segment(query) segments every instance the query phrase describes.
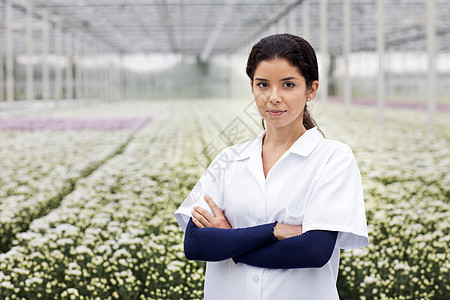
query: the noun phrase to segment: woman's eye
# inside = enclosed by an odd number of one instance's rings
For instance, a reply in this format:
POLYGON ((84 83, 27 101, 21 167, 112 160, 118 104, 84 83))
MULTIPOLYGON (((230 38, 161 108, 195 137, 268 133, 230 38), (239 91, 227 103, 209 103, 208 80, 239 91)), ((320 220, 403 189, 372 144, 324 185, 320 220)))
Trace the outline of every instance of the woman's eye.
POLYGON ((291 82, 287 82, 283 85, 287 87, 288 87, 288 88, 296 86, 295 85, 295 84, 291 82))
POLYGON ((264 82, 261 82, 256 85, 261 88, 265 88, 268 87, 268 84, 264 82))

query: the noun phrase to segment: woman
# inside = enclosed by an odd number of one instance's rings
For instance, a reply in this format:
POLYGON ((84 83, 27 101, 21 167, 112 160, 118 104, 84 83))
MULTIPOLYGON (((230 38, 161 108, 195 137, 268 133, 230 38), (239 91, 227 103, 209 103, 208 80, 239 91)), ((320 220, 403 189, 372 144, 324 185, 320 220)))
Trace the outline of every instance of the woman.
POLYGON ((314 98, 319 86, 317 60, 313 48, 302 38, 287 34, 265 37, 253 47, 249 56, 246 70, 249 77, 256 105, 267 127, 254 141, 226 148, 217 156, 175 214, 176 219, 185 232, 185 253, 187 258, 207 261, 205 285, 205 299, 339 299, 336 284, 339 260, 339 249, 364 247, 369 244, 360 174, 351 149, 345 144, 325 139, 319 131, 307 108, 307 102, 314 98))

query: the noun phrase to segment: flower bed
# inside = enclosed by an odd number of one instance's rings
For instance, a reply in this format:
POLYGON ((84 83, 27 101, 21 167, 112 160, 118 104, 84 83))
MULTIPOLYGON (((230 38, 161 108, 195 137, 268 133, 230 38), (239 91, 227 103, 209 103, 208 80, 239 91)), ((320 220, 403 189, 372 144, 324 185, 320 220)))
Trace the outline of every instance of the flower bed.
POLYGON ((120 151, 128 142, 134 130, 129 129, 118 131, 105 131, 101 130, 75 131, 67 127, 65 132, 52 130, 28 131, 0 131, 0 138, 2 142, 0 149, 0 168, 2 172, 0 179, 0 251, 5 251, 10 248, 12 240, 16 233, 26 230, 33 219, 46 215, 50 210, 58 206, 62 198, 73 190, 77 180, 88 175, 106 160, 120 151))
POLYGON ((38 118, 12 118, 8 119, 0 119, 0 130, 41 130, 45 129, 60 130, 75 130, 88 129, 101 130, 124 129, 137 129, 142 127, 148 122, 149 118, 139 118, 125 119, 121 118, 93 119, 68 119, 38 118))
POLYGON ((450 294, 450 283, 448 275, 450 266, 449 244, 450 238, 450 225, 448 209, 450 200, 450 178, 449 141, 444 134, 445 127, 450 125, 447 120, 442 120, 437 128, 438 136, 427 135, 425 122, 416 111, 393 111, 387 117, 387 130, 380 130, 370 119, 370 110, 356 109, 356 114, 351 122, 345 122, 337 111, 338 119, 326 119, 320 120, 330 137, 339 139, 351 145, 361 170, 365 193, 366 211, 369 227, 370 246, 363 249, 342 251, 338 285, 342 299, 446 299, 450 294))
MULTIPOLYGON (((81 299, 85 297, 104 299, 112 298, 139 299, 141 294, 156 299, 200 298, 202 294, 204 264, 187 262, 184 258, 182 243, 182 234, 173 217, 173 212, 182 197, 193 186, 195 178, 201 171, 194 162, 187 166, 182 160, 184 152, 173 144, 183 144, 195 137, 195 130, 188 126, 182 132, 175 127, 164 130, 156 130, 171 122, 166 115, 138 133, 123 154, 114 157, 95 171, 87 178, 80 179, 75 190, 61 201, 61 205, 46 216, 34 221, 27 232, 18 234, 12 250, 0 256, 0 294, 4 297, 33 297, 37 295, 47 298, 81 299)), ((201 152, 200 148, 193 146, 191 152, 201 152)))
MULTIPOLYGON (((162 112, 152 120, 152 124, 141 129, 121 154, 117 154, 95 170, 90 176, 79 179, 74 190, 61 201, 59 206, 47 215, 33 221, 27 231, 18 234, 13 247, 9 252, 0 255, 0 298, 91 299, 201 299, 204 275, 204 263, 186 261, 182 246, 183 234, 173 218, 173 212, 193 186, 204 169, 204 165, 217 150, 243 137, 249 138, 260 130, 256 122, 247 118, 246 103, 227 103, 211 101, 207 106, 194 101, 174 101, 162 103, 148 103, 148 111, 162 112), (226 113, 214 114, 226 108, 226 113)), ((319 123, 328 137, 338 139, 350 144, 355 153, 362 173, 366 199, 366 207, 371 244, 367 249, 342 251, 338 286, 342 299, 442 299, 449 294, 449 245, 450 228, 447 208, 449 204, 448 139, 441 136, 427 137, 420 123, 410 127, 411 112, 403 112, 390 130, 380 131, 369 121, 372 111, 368 108, 355 110, 357 114, 350 123, 343 121, 339 105, 334 107, 333 113, 322 114, 319 123)))

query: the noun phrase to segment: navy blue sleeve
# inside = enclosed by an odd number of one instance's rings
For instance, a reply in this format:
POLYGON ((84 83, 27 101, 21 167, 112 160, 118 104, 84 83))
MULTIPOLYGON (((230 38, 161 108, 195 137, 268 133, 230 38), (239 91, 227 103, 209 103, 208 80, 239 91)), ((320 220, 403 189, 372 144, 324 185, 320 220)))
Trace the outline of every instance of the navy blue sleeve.
POLYGON ((270 244, 274 242, 273 229, 277 222, 252 227, 233 229, 224 229, 208 227, 206 228, 198 228, 193 222, 191 217, 188 223, 185 231, 184 248, 186 258, 191 260, 214 261, 219 261, 231 258, 270 244))
POLYGON ((318 268, 324 266, 330 259, 334 249, 338 232, 321 230, 312 230, 301 235, 278 241, 277 242, 237 256, 232 259, 237 263, 243 263, 257 267, 268 268, 279 268, 283 269, 302 268, 318 268))

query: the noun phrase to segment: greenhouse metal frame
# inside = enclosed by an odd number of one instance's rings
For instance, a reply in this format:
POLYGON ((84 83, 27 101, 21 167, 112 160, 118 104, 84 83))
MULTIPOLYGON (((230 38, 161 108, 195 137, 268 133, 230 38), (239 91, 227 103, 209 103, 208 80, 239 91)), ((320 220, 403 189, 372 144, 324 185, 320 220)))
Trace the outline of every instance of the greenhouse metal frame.
POLYGON ((82 0, 78 1, 60 0, 1 0, 0 5, 0 37, 3 45, 0 49, 0 102, 12 103, 16 100, 34 101, 37 97, 33 81, 36 61, 40 63, 42 82, 39 98, 48 101, 52 99, 57 104, 62 99, 82 99, 92 97, 104 99, 121 99, 123 94, 120 83, 123 78, 122 58, 127 55, 172 53, 178 55, 195 57, 202 63, 207 64, 213 57, 222 55, 231 56, 237 53, 248 52, 249 47, 263 36, 273 33, 290 32, 305 37, 317 49, 321 70, 321 101, 327 101, 331 66, 338 57, 342 62, 342 97, 348 114, 352 103, 352 82, 350 78, 350 56, 354 53, 371 52, 376 54, 378 59, 376 87, 376 100, 378 108, 378 124, 383 125, 386 96, 386 53, 393 51, 415 52, 426 54, 427 105, 429 130, 433 130, 438 98, 438 62, 440 54, 450 52, 450 2, 442 0, 314 0, 310 1, 236 0, 207 1, 195 0, 82 0), (18 80, 14 70, 18 59, 26 66, 25 76, 18 80), (94 71, 85 67, 92 63, 92 57, 98 66, 94 71), (24 94, 17 93, 18 84, 24 85, 24 94), (93 80, 97 83, 95 89, 89 84, 93 80))

